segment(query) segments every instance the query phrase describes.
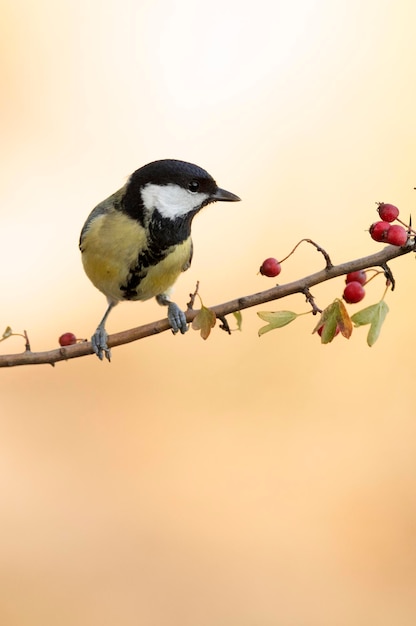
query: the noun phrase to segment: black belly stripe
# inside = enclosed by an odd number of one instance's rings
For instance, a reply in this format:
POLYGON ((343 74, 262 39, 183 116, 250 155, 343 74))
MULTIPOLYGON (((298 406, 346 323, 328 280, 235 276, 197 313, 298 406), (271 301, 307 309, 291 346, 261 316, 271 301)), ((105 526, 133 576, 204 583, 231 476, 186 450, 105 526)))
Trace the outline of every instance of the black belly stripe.
POLYGON ((130 269, 126 283, 120 286, 120 290, 123 294, 123 298, 127 300, 134 299, 137 295, 137 290, 142 280, 146 277, 149 268, 156 265, 169 255, 170 248, 163 249, 159 249, 155 246, 150 246, 139 254, 136 265, 130 269))
POLYGON ((147 241, 147 246, 138 256, 135 266, 131 268, 127 277, 126 283, 120 286, 120 290, 123 294, 123 298, 127 300, 134 299, 137 295, 138 288, 142 280, 146 277, 149 268, 156 265, 169 255, 175 246, 184 242, 190 235, 190 225, 192 218, 191 214, 173 220, 161 217, 156 209, 149 224, 149 231, 147 241))

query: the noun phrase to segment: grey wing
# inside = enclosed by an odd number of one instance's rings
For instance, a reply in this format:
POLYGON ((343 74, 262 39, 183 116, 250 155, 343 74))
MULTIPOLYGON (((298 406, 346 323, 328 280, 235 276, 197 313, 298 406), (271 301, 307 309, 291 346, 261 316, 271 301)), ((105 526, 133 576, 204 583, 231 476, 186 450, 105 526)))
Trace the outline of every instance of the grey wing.
POLYGON ((101 215, 108 213, 111 209, 115 208, 115 209, 119 208, 123 194, 124 196, 125 186, 104 200, 100 203, 92 210, 84 224, 80 235, 79 244, 80 250, 82 245, 83 239, 90 225, 95 219, 101 215))

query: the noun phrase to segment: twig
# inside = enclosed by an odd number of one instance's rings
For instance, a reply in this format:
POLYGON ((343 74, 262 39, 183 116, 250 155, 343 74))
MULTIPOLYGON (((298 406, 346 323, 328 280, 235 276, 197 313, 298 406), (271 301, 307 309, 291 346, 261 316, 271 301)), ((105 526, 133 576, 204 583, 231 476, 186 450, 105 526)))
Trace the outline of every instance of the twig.
POLYGON ((309 243, 314 246, 317 250, 319 252, 323 255, 325 260, 327 269, 330 269, 334 266, 328 254, 320 245, 316 243, 312 240, 308 238, 303 238, 298 242, 287 256, 280 260, 280 264, 287 260, 290 256, 294 254, 294 253, 300 245, 301 243, 305 242, 309 243))
POLYGON ((381 268, 383 269, 385 278, 390 283, 391 287, 391 291, 394 291, 395 287, 395 280, 392 272, 387 263, 386 261, 385 263, 381 264, 381 268))
POLYGON ((27 352, 31 352, 31 349, 29 340, 28 335, 26 330, 23 331, 23 332, 25 340, 25 351, 27 352))
POLYGON ((198 295, 199 287, 199 280, 198 282, 197 280, 195 289, 193 293, 189 294, 190 300, 187 304, 187 309, 189 310, 193 310, 193 308, 196 296, 198 295))
POLYGON ((306 300, 311 306, 312 310, 312 314, 315 315, 319 313, 322 313, 322 309, 319 308, 316 304, 315 300, 310 291, 309 288, 305 287, 306 288, 302 291, 306 298, 306 300))
POLYGON ((221 324, 219 326, 220 329, 225 331, 226 332, 230 335, 231 335, 231 330, 228 322, 225 316, 221 315, 217 315, 216 317, 221 321, 221 324))

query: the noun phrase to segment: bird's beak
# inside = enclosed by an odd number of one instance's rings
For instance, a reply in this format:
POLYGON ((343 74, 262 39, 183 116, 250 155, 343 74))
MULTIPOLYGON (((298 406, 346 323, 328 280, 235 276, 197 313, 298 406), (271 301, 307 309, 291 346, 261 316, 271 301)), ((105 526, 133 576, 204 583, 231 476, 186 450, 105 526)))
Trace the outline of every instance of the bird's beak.
POLYGON ((241 201, 241 199, 236 195, 230 192, 220 188, 217 188, 217 189, 214 194, 213 193, 210 197, 210 201, 226 201, 230 202, 241 201))

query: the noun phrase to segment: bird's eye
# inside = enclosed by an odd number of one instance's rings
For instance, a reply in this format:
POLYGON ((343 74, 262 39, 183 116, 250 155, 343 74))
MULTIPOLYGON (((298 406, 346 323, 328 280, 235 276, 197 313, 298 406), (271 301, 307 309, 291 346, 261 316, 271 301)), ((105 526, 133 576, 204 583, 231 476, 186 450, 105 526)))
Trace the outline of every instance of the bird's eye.
POLYGON ((200 184, 197 180, 193 180, 189 183, 188 188, 188 190, 193 193, 195 193, 199 190, 200 184))

